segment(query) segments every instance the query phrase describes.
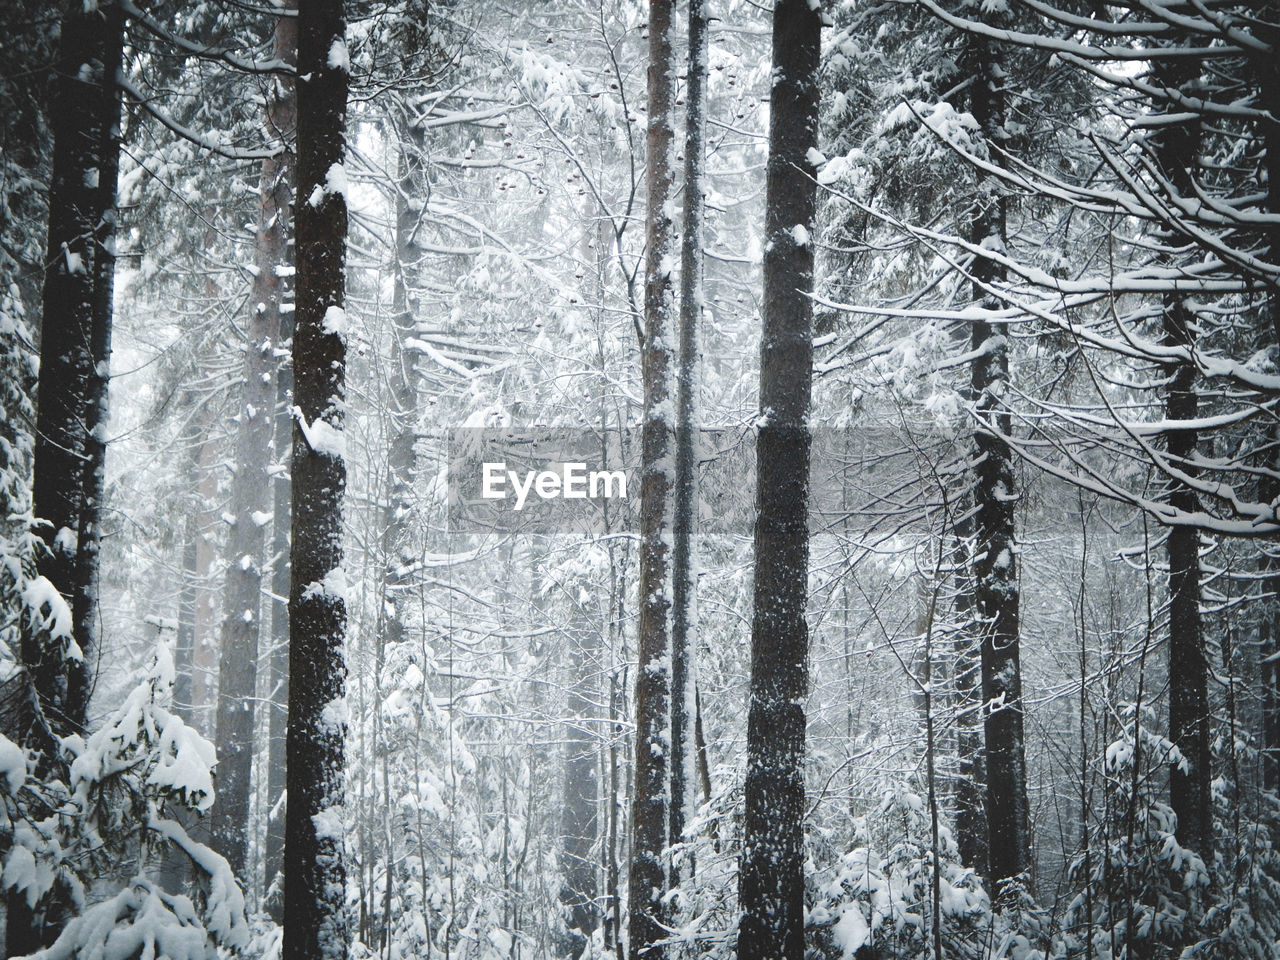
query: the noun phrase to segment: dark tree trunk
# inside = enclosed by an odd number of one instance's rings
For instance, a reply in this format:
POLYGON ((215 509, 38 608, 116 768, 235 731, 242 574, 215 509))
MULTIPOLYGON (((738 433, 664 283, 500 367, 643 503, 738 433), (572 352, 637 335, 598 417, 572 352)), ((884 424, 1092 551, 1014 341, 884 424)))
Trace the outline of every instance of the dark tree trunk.
POLYGON ((672 127, 675 93, 673 86, 671 0, 649 0, 649 38, 647 158, 647 254, 644 301, 645 323, 642 359, 644 414, 642 433, 638 654, 635 700, 636 718, 632 844, 629 872, 629 955, 634 960, 662 955, 651 947, 664 938, 665 894, 669 886, 668 828, 670 675, 668 626, 671 606, 669 552, 673 478, 668 464, 673 440, 672 404, 674 293, 670 274, 674 256, 672 127))
MULTIPOLYGON (((1011 419, 1002 402, 1009 376, 1008 348, 1005 333, 980 320, 972 324, 970 349, 978 354, 971 367, 971 391, 978 421, 974 435, 976 462, 973 479, 975 546, 971 572, 975 614, 980 625, 981 679, 984 724, 988 877, 997 893, 1002 882, 1025 875, 1029 871, 1031 842, 1026 777, 1024 723, 1019 644, 1019 592, 1015 527, 1016 491, 1012 450, 1004 438, 1011 430, 1011 419)), ((970 36, 968 53, 972 60, 972 112, 988 142, 998 144, 1003 135, 1005 102, 999 57, 983 37, 970 36)), ((1005 239, 1005 206, 1002 196, 980 197, 968 238, 974 243, 1003 251, 1005 239)), ((974 295, 981 303, 993 303, 984 287, 1003 273, 994 262, 980 257, 974 261, 974 295)))
MULTIPOLYGON (((672 565, 671 676, 671 748, 669 834, 671 844, 682 842, 690 810, 694 809, 693 791, 697 780, 694 730, 695 704, 694 652, 696 637, 696 563, 697 472, 699 329, 703 298, 703 249, 706 83, 708 55, 708 20, 705 0, 689 0, 689 56, 685 91, 686 115, 683 228, 682 232, 677 381, 672 565)), ((682 871, 686 876, 692 871, 693 863, 687 856, 682 871)))
POLYGON ((347 215, 343 162, 348 81, 343 0, 302 0, 299 6, 299 78, 297 88, 296 316, 293 349, 295 423, 291 474, 293 487, 290 605, 289 711, 283 956, 288 960, 342 960, 347 954, 342 814, 345 725, 345 665, 343 653, 346 617, 342 563, 342 503, 346 480, 342 443, 345 369, 344 316, 347 215))
POLYGON ((97 25, 107 36, 103 54, 109 58, 103 74, 110 92, 103 97, 102 107, 107 113, 99 171, 101 215, 94 228, 93 288, 89 347, 92 359, 84 413, 84 476, 79 524, 75 590, 72 611, 74 636, 82 657, 69 663, 65 714, 73 728, 85 730, 99 650, 99 609, 98 604, 102 505, 105 491, 106 436, 115 264, 114 252, 116 221, 115 195, 118 176, 121 94, 113 79, 122 67, 123 39, 123 18, 114 6, 102 8, 108 22, 97 25))
POLYGON ((82 658, 67 664, 62 644, 40 635, 24 636, 22 653, 46 716, 59 732, 83 730, 87 707, 90 659, 96 652, 94 643, 99 527, 105 447, 103 434, 109 356, 114 259, 115 195, 119 152, 120 90, 115 81, 123 56, 123 16, 117 4, 105 2, 90 10, 77 0, 68 5, 62 22, 51 119, 54 140, 37 404, 37 428, 34 451, 33 506, 47 550, 38 556, 38 569, 61 593, 73 613, 73 636, 82 658))
MULTIPOLYGON (((33 459, 33 515, 46 523, 37 528, 46 548, 37 552, 37 571, 55 586, 72 613, 71 636, 51 636, 49 630, 23 630, 21 655, 32 682, 34 712, 23 745, 35 753, 37 776, 46 776, 58 762, 53 736, 84 731, 90 687, 90 657, 94 656, 98 548, 105 453, 104 435, 111 325, 121 94, 116 80, 123 58, 123 16, 116 3, 104 2, 92 9, 76 0, 67 4, 62 17, 50 119, 54 137, 42 311, 41 351, 33 459)), ((21 892, 7 896, 6 950, 9 957, 30 953, 49 943, 58 934, 57 906, 32 911, 21 892)))
POLYGON ((773 11, 773 67, 766 188, 766 223, 756 505, 754 602, 743 847, 740 875, 741 918, 738 936, 739 960, 802 960, 803 954, 805 699, 808 687, 806 607, 808 563, 807 507, 809 470, 812 345, 813 232, 816 206, 815 170, 809 152, 817 149, 821 13, 805 0, 779 0, 773 11))
MULTIPOLYGON (((273 516, 269 473, 277 392, 275 380, 283 303, 287 295, 284 268, 291 265, 288 230, 293 170, 287 151, 263 161, 260 176, 260 211, 242 376, 242 390, 230 496, 231 526, 224 554, 226 561, 216 727, 218 789, 211 825, 214 848, 225 857, 235 874, 246 883, 261 605, 266 525, 273 516)), ((268 143, 282 148, 292 137, 294 123, 291 80, 272 77, 273 92, 266 105, 265 125, 268 143)), ((296 63, 297 37, 296 18, 280 16, 275 26, 274 53, 276 59, 296 63)))
MULTIPOLYGON (((1189 764, 1189 770, 1175 764, 1170 774, 1170 805, 1177 817, 1176 837, 1183 846, 1198 853, 1208 865, 1212 863, 1211 778, 1211 742, 1208 700, 1208 667, 1201 624, 1201 575, 1199 555, 1199 529, 1180 524, 1170 528, 1166 545, 1169 567, 1169 737, 1189 764)), ((1193 171, 1201 137, 1199 122, 1186 120, 1164 124, 1153 137, 1155 154, 1161 173, 1180 197, 1195 197, 1193 171)), ((1198 409, 1195 365, 1188 359, 1168 365, 1169 387, 1164 406, 1167 421, 1195 419, 1198 409)), ((1163 336, 1165 345, 1194 348, 1195 319, 1188 301, 1178 294, 1167 295, 1163 307, 1163 336)), ((1171 468, 1194 475, 1193 457, 1199 437, 1194 429, 1171 429, 1165 432, 1166 448, 1171 468)), ((1155 77, 1158 84, 1176 90, 1195 80, 1192 66, 1166 59, 1156 61, 1155 77)), ((1167 497, 1171 506, 1184 514, 1198 510, 1197 496, 1188 486, 1171 478, 1167 497)), ((1183 241, 1169 228, 1164 234, 1174 247, 1183 241)))
MULTIPOLYGON (((954 540, 952 552, 955 581, 955 611, 958 627, 952 642, 954 654, 953 680, 956 768, 952 790, 958 851, 962 863, 984 878, 988 870, 988 831, 986 815, 986 773, 981 661, 982 626, 976 613, 977 608, 973 558, 976 521, 973 509, 973 491, 971 486, 962 495, 955 507, 954 540)), ((970 328, 956 338, 956 349, 967 352, 974 334, 970 328)), ((976 400, 971 379, 969 384, 962 388, 967 401, 972 403, 976 400)))
MULTIPOLYGON (((961 567, 958 585, 958 609, 963 625, 955 640, 956 650, 954 673, 955 706, 957 711, 955 741, 957 760, 954 800, 957 844, 961 862, 981 876, 986 876, 988 867, 988 837, 985 800, 986 792, 986 777, 981 678, 980 632, 974 625, 974 593, 968 571, 961 567)), ((965 522, 961 538, 962 544, 972 544, 972 520, 965 522)), ((958 566, 969 564, 968 556, 959 558, 958 566)))
MULTIPOLYGON (((1212 836, 1211 803, 1211 737, 1208 701, 1208 666, 1204 648, 1200 608, 1201 582, 1198 528, 1178 525, 1169 529, 1167 544, 1169 570, 1169 736, 1190 766, 1185 770, 1175 763, 1170 774, 1170 805, 1177 817, 1176 837, 1180 843, 1210 863, 1212 836)), ((1166 401, 1166 418, 1171 421, 1193 419, 1198 410, 1194 367, 1189 361, 1175 364, 1166 401)), ((1189 460, 1198 444, 1195 429, 1166 431, 1167 452, 1174 468, 1193 473, 1189 460)), ((1166 344, 1192 345, 1191 315, 1181 302, 1167 305, 1164 319, 1166 344)), ((1169 504, 1181 512, 1192 513, 1199 507, 1193 490, 1173 481, 1168 496, 1169 504)))
MULTIPOLYGON (((710 802, 712 795, 712 787, 708 751, 704 728, 703 713, 701 705, 700 687, 695 687, 694 696, 694 737, 697 760, 698 780, 702 798, 701 802, 706 803, 710 802)), ((713 837, 715 841, 715 850, 719 850, 717 827, 713 826, 713 837)))

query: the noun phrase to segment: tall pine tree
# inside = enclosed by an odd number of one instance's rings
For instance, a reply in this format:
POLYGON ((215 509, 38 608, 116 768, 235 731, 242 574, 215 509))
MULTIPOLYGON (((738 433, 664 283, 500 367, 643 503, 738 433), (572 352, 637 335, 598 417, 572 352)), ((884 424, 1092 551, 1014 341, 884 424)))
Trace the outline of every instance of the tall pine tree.
POLYGON ((343 166, 349 72, 343 0, 302 0, 298 13, 297 156, 298 200, 295 204, 296 302, 293 353, 295 427, 293 431, 289 691, 284 921, 285 960, 341 960, 347 955, 343 807, 344 743, 346 731, 344 646, 346 622, 345 578, 342 569, 342 499, 346 484, 343 433, 345 370, 345 256, 347 221, 346 174, 343 166))
POLYGON ((806 0, 778 0, 773 11, 773 65, 766 186, 766 233, 757 464, 754 597, 743 848, 740 876, 741 920, 738 935, 739 960, 803 960, 804 938, 805 699, 808 689, 808 630, 806 615, 809 541, 807 527, 812 359, 813 232, 816 208, 815 158, 818 138, 820 11, 806 0))

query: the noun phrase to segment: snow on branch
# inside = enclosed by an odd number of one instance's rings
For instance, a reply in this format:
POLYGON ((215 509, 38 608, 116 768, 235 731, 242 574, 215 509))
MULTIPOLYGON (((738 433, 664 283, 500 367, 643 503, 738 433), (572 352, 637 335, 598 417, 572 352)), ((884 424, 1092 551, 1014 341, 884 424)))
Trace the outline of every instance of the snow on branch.
POLYGON ((121 71, 117 73, 117 82, 121 89, 133 99, 138 105, 170 131, 201 148, 228 159, 237 160, 261 160, 271 158, 283 152, 283 147, 270 150, 239 150, 228 147, 209 136, 198 132, 176 121, 151 103, 151 99, 130 83, 121 71))
MULTIPOLYGON (((120 0, 120 8, 125 15, 139 23, 149 32, 187 54, 200 59, 223 62, 241 72, 253 74, 276 74, 290 76, 296 76, 296 69, 282 59, 258 61, 245 58, 228 50, 216 48, 193 42, 174 33, 156 21, 129 0, 120 0)), ((276 16, 288 15, 287 11, 271 11, 276 16)))
POLYGON ((1195 62, 1241 56, 1241 49, 1232 45, 1176 46, 1157 48, 1137 48, 1125 45, 1108 45, 1094 46, 1060 38, 996 27, 989 24, 954 15, 932 0, 914 0, 917 4, 926 8, 936 17, 954 28, 1000 42, 1064 55, 1073 54, 1083 59, 1102 62, 1129 61, 1149 62, 1154 59, 1188 59, 1195 62))

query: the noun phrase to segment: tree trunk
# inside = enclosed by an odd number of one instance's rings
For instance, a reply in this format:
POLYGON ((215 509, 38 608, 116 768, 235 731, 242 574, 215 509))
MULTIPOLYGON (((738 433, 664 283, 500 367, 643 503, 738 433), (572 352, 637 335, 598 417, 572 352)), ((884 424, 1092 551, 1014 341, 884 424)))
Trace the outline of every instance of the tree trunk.
MULTIPOLYGON (((188 724, 192 723, 191 712, 197 594, 196 579, 197 551, 197 526, 195 512, 190 512, 185 519, 183 533, 183 547, 178 597, 177 624, 174 655, 175 680, 172 690, 172 703, 174 711, 188 724)), ((194 481, 198 454, 192 450, 189 477, 194 481)), ((192 489, 197 485, 192 481, 192 489)))
POLYGON ((597 865, 592 856, 599 832, 598 797, 597 744, 586 725, 596 711, 595 673, 590 650, 599 646, 590 640, 592 627, 572 596, 566 596, 566 601, 573 609, 569 612, 567 694, 568 721, 564 743, 565 757, 564 801, 560 821, 560 862, 561 884, 559 900, 564 911, 568 934, 563 955, 567 958, 575 958, 581 955, 599 923, 597 865))
MULTIPOLYGON (((273 479, 271 642, 269 690, 267 797, 269 810, 264 853, 264 878, 268 892, 265 903, 269 915, 279 924, 283 919, 283 866, 287 803, 285 799, 287 784, 287 731, 289 691, 289 610, 287 601, 291 580, 290 547, 291 479, 283 467, 291 437, 292 419, 289 409, 292 396, 292 368, 290 359, 286 357, 279 360, 277 376, 277 402, 273 446, 280 472, 273 479)), ((291 342, 293 326, 291 315, 285 314, 280 333, 282 343, 291 342)))
MULTIPOLYGON (((1261 591, 1272 596, 1262 604, 1259 631, 1259 653, 1261 661, 1263 754, 1262 759, 1262 781, 1265 789, 1280 790, 1280 658, 1280 560, 1273 549, 1260 551, 1261 591)), ((1272 60, 1260 66, 1258 82, 1264 106, 1271 118, 1263 123, 1267 178, 1266 210, 1273 217, 1280 216, 1280 65, 1272 60)), ((1263 465, 1266 472, 1260 482, 1259 501, 1273 504, 1280 495, 1280 424, 1273 422, 1269 430, 1270 450, 1263 465)), ((1280 344, 1280 291, 1273 285, 1267 293, 1258 333, 1257 348, 1264 351, 1273 344, 1280 344)), ((1272 225, 1268 230, 1265 259, 1274 264, 1280 256, 1280 227, 1272 225)), ((1259 28, 1260 35, 1275 49, 1280 47, 1280 27, 1259 28)), ((1271 1, 1260 15, 1264 21, 1275 23, 1278 4, 1271 1)))
POLYGON ((283 954, 285 960, 341 960, 347 955, 343 837, 343 776, 346 723, 344 700, 346 604, 342 568, 342 503, 346 479, 342 440, 345 370, 345 313, 346 176, 343 167, 348 71, 343 0, 303 0, 299 7, 299 77, 297 89, 297 151, 298 201, 295 205, 296 263, 296 324, 293 347, 295 418, 291 474, 293 487, 290 605, 290 684, 287 750, 286 876, 283 954))
MULTIPOLYGON (((1208 698, 1208 666, 1205 654, 1200 611, 1201 580, 1199 554, 1199 529, 1187 526, 1170 527, 1166 546, 1169 566, 1169 737, 1191 767, 1185 770, 1175 763, 1170 774, 1170 805, 1177 817, 1176 837, 1183 846, 1198 853, 1208 865, 1211 861, 1212 826, 1211 813, 1211 758, 1208 698)), ((1198 407, 1193 364, 1185 361, 1175 364, 1166 403, 1166 418, 1171 421, 1194 419, 1198 407)), ((1192 472, 1188 459, 1196 452, 1197 432, 1193 429, 1171 429, 1166 432, 1167 453, 1174 468, 1192 472)), ((1168 304, 1164 318, 1166 344, 1192 345, 1191 314, 1181 302, 1168 304)), ((1188 514, 1197 509, 1197 498, 1191 489, 1174 481, 1168 496, 1171 506, 1188 514)))
MULTIPOLYGON (((290 546, 291 479, 286 466, 292 434, 291 406, 293 383, 292 359, 282 348, 278 357, 276 411, 273 448, 277 460, 273 482, 271 639, 269 694, 267 797, 269 810, 264 855, 264 872, 267 894, 265 906, 272 919, 279 924, 283 919, 283 865, 287 800, 287 729, 289 693, 289 596, 291 579, 290 546)), ((285 313, 281 318, 280 340, 291 348, 294 326, 292 313, 285 313)), ((290 179, 296 185, 296 174, 290 179)))
MULTIPOLYGON (((1025 875, 1029 869, 1031 844, 1026 777, 1024 724, 1019 645, 1019 592, 1015 527, 1015 486, 1013 454, 1004 438, 1011 430, 1011 417, 1001 408, 1010 372, 1006 335, 980 319, 972 324, 970 349, 980 354, 971 366, 971 390, 978 422, 973 436, 977 463, 973 477, 974 524, 976 540, 971 573, 976 615, 981 628, 981 683, 984 721, 988 876, 997 895, 1001 883, 1025 875)), ((985 38, 971 35, 969 53, 972 60, 972 112, 988 142, 996 144, 1005 136, 1003 75, 997 55, 985 38)), ((1002 251, 1005 240, 1005 205, 1002 196, 981 196, 968 238, 974 243, 1002 251)), ((975 299, 990 306, 992 298, 982 287, 1001 276, 1001 268, 985 258, 977 258, 973 264, 975 299)))
MULTIPOLYGON (((179 577, 174 654, 175 679, 171 697, 173 709, 185 722, 194 727, 193 708, 197 627, 202 578, 199 566, 201 558, 201 514, 209 510, 210 505, 201 502, 199 494, 207 468, 208 454, 216 445, 208 436, 208 423, 193 408, 181 434, 180 444, 187 460, 184 478, 191 493, 186 503, 181 566, 179 577)), ((192 864, 189 858, 177 849, 165 852, 160 878, 171 890, 190 880, 192 864)), ((208 831, 208 821, 194 816, 190 811, 175 809, 172 814, 190 833, 208 831)))
MULTIPOLYGON (((1176 836, 1181 845, 1198 853, 1207 865, 1212 863, 1211 776, 1211 740, 1208 701, 1208 667, 1204 649, 1200 609, 1201 583, 1198 528, 1181 525, 1170 527, 1166 545, 1169 567, 1169 737, 1189 764, 1189 770, 1175 764, 1170 774, 1170 805, 1177 817, 1176 836)), ((1156 158, 1162 174, 1182 198, 1196 196, 1192 172, 1201 136, 1198 121, 1166 123, 1154 137, 1156 158)), ((1168 365, 1169 387, 1165 404, 1165 418, 1171 421, 1195 419, 1198 408, 1195 365, 1188 359, 1168 365)), ((1180 294, 1169 294, 1163 305, 1163 336, 1165 345, 1194 348, 1196 321, 1189 302, 1180 294)), ((1171 468, 1194 475, 1193 457, 1199 437, 1195 429, 1167 429, 1166 448, 1171 468)), ((1155 77, 1159 85, 1176 90, 1195 80, 1191 66, 1165 59, 1156 62, 1155 77)), ((1192 513, 1199 508, 1194 490, 1175 480, 1169 480, 1168 503, 1181 513, 1192 513)), ((1165 237, 1175 246, 1183 241, 1169 229, 1165 237)))
MULTIPOLYGON (((216 727, 218 789, 211 825, 214 847, 246 885, 259 638, 266 525, 272 517, 269 473, 276 398, 276 351, 280 336, 282 303, 286 295, 285 270, 292 263, 287 241, 293 169, 286 152, 262 161, 259 222, 242 377, 242 390, 230 501, 232 520, 224 554, 226 561, 216 727)), ((268 142, 282 147, 291 134, 294 121, 289 79, 271 78, 273 92, 266 105, 265 124, 268 142)), ((277 60, 296 63, 297 33, 295 17, 280 16, 275 23, 274 55, 277 60)))
MULTIPOLYGON (((389 444, 385 481, 387 493, 382 522, 380 548, 383 567, 375 657, 374 678, 382 678, 387 652, 401 645, 405 634, 404 610, 412 579, 407 572, 413 544, 411 521, 414 504, 415 426, 418 410, 417 372, 412 354, 404 345, 416 333, 415 298, 409 281, 421 256, 414 234, 420 220, 414 199, 426 196, 425 137, 411 107, 405 110, 403 128, 393 130, 399 146, 397 181, 394 188, 395 230, 395 259, 393 264, 392 331, 388 420, 389 444)), ((390 746, 382 713, 378 710, 374 730, 374 758, 381 760, 388 824, 394 815, 388 790, 390 746)), ((384 829, 386 876, 379 941, 385 944, 390 936, 390 901, 394 882, 391 870, 395 859, 392 830, 384 829)))
POLYGON ((954 801, 958 851, 962 863, 983 877, 988 869, 988 836, 985 801, 986 791, 985 749, 982 716, 980 632, 974 625, 974 593, 968 569, 969 559, 965 554, 972 541, 972 519, 962 523, 957 550, 957 590, 958 614, 962 622, 955 639, 954 694, 957 714, 955 740, 957 762, 954 801))
MULTIPOLYGON (((100 517, 105 455, 105 427, 114 268, 113 252, 121 95, 116 79, 123 59, 123 15, 116 3, 104 2, 91 8, 75 0, 64 9, 50 116, 54 138, 42 312, 41 354, 33 460, 33 515, 46 523, 37 528, 46 548, 37 551, 36 568, 58 591, 72 612, 71 636, 52 637, 48 630, 23 629, 20 653, 31 680, 35 712, 22 745, 35 754, 37 776, 46 776, 58 762, 53 735, 84 732, 90 688, 89 658, 97 652, 94 644, 100 517)), ((32 910, 21 892, 8 896, 5 929, 7 956, 30 954, 58 935, 57 908, 32 910)))
POLYGON ((421 219, 415 197, 425 203, 428 187, 424 166, 426 149, 424 131, 411 110, 407 110, 403 130, 397 131, 401 144, 395 207, 396 211, 394 281, 392 310, 393 330, 393 360, 389 374, 391 390, 390 442, 387 466, 388 505, 385 511, 382 542, 383 563, 383 645, 393 647, 400 643, 404 633, 403 608, 410 581, 404 572, 413 540, 409 522, 414 506, 413 485, 415 426, 418 410, 417 376, 413 353, 404 346, 415 333, 415 299, 410 280, 422 255, 414 236, 421 219))
POLYGON ((673 167, 674 72, 672 61, 672 5, 670 0, 649 0, 649 38, 647 158, 647 255, 644 298, 645 324, 642 352, 644 411, 642 434, 638 655, 635 700, 636 723, 632 847, 629 869, 629 955, 634 960, 662 955, 651 947, 664 938, 665 894, 669 886, 668 832, 669 828, 669 621, 671 610, 669 546, 673 482, 669 465, 674 429, 672 418, 672 366, 674 229, 670 210, 674 202, 673 167))
POLYGON ((48 549, 38 556, 38 570, 60 591, 73 613, 73 639, 81 658, 67 663, 63 644, 44 636, 24 636, 22 653, 44 712, 58 732, 83 731, 89 693, 89 662, 94 653, 99 528, 105 449, 105 426, 114 264, 115 195, 119 153, 120 90, 115 81, 123 56, 123 13, 115 3, 104 2, 90 9, 77 0, 68 4, 62 22, 51 120, 54 140, 38 389, 33 488, 33 514, 47 523, 38 529, 48 549))
POLYGON ((810 152, 817 150, 821 12, 805 0, 778 0, 773 11, 773 67, 766 188, 766 225, 757 471, 754 602, 743 847, 740 875, 741 918, 738 936, 739 960, 803 960, 805 697, 808 689, 806 604, 808 563, 807 506, 809 471, 812 346, 813 231, 816 205, 815 171, 810 152))
MULTIPOLYGON (((625 660, 624 603, 626 592, 626 563, 629 551, 619 548, 617 541, 610 536, 606 545, 609 562, 608 594, 601 626, 606 649, 602 675, 607 676, 607 733, 600 738, 601 806, 598 830, 603 828, 602 865, 604 896, 602 906, 602 945, 606 954, 622 960, 620 877, 621 835, 619 812, 624 800, 620 784, 622 747, 625 740, 622 718, 624 673, 620 664, 625 660)), ((597 221, 594 249, 597 302, 600 306, 597 346, 601 372, 606 370, 604 339, 606 275, 609 266, 611 237, 607 221, 601 216, 597 221)), ((609 414, 606 395, 603 391, 600 398, 602 459, 607 458, 609 414)), ((611 517, 606 499, 604 506, 606 532, 612 532, 611 517)))
MULTIPOLYGON (((222 525, 222 496, 218 473, 223 457, 222 438, 207 434, 198 442, 196 473, 198 478, 197 499, 200 505, 196 517, 196 557, 194 577, 196 596, 191 668, 189 709, 193 726, 211 741, 215 735, 217 681, 217 593, 213 587, 214 569, 220 552, 217 535, 222 525)), ((202 414, 200 421, 202 428, 212 431, 212 423, 202 414)))
MULTIPOLYGON (((672 561, 671 682, 671 748, 669 834, 671 844, 682 842, 689 814, 694 808, 693 792, 697 779, 694 733, 695 702, 694 649, 697 629, 696 610, 697 575, 695 533, 697 514, 699 344, 699 328, 703 299, 703 249, 706 83, 708 56, 708 20, 705 0, 689 0, 689 55, 686 85, 686 118, 683 227, 682 231, 676 412, 676 434, 672 561)), ((681 874, 690 876, 693 865, 687 856, 681 874)))

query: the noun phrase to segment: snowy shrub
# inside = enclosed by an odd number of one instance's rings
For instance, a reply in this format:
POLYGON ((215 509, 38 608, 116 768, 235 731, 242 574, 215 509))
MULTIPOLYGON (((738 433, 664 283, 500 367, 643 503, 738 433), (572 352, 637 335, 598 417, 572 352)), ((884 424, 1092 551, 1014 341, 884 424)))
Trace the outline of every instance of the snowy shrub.
POLYGON ((53 946, 34 955, 42 960, 70 960, 77 957, 127 958, 136 957, 164 957, 170 960, 204 960, 216 957, 192 901, 186 896, 168 894, 146 879, 138 877, 113 897, 96 905, 71 921, 53 946))
POLYGON ((1194 925, 1211 877, 1204 861, 1194 852, 1181 847, 1175 836, 1176 815, 1160 797, 1162 782, 1160 767, 1182 763, 1182 756, 1175 745, 1146 725, 1154 720, 1148 707, 1139 712, 1129 706, 1120 736, 1105 750, 1106 812, 1087 857, 1081 852, 1072 863, 1068 875, 1083 888, 1067 910, 1068 948, 1097 960, 1120 960, 1139 956, 1156 960, 1181 956, 1182 947, 1194 925))
POLYGON ((685 944, 685 956, 695 956, 709 960, 728 960, 733 957, 739 916, 737 895, 744 801, 745 762, 739 761, 718 766, 711 777, 712 795, 709 802, 703 803, 687 825, 684 840, 674 851, 677 866, 684 872, 684 878, 672 895, 672 941, 685 944))
MULTIPOLYGON (((1070 947, 1098 960, 1127 960, 1132 957, 1189 960, 1273 960, 1280 956, 1280 856, 1274 844, 1280 822, 1280 799, 1270 792, 1262 792, 1255 803, 1243 803, 1226 781, 1215 781, 1215 854, 1211 865, 1176 841, 1176 815, 1159 797, 1163 782, 1161 767, 1171 768, 1182 761, 1182 754, 1167 739, 1134 720, 1134 709, 1128 708, 1123 734, 1105 750, 1109 816, 1099 827, 1098 845, 1105 855, 1093 854, 1086 877, 1084 855, 1078 855, 1072 866, 1073 877, 1089 885, 1072 902, 1067 919, 1070 947)), ((1247 741, 1233 744, 1246 763, 1261 759, 1247 741)))
POLYGON ((178 809, 202 814, 213 803, 214 748, 165 706, 175 676, 168 651, 159 649, 146 676, 87 741, 73 735, 62 740, 64 767, 43 782, 30 775, 20 751, 6 740, 0 743, 0 794, 14 826, 11 845, 4 855, 0 883, 7 889, 25 892, 28 904, 38 913, 72 916, 53 945, 32 955, 32 959, 166 957, 170 960, 210 960, 246 946, 249 938, 243 895, 223 857, 190 837, 183 826, 167 815, 178 809), (167 856, 188 858, 197 878, 189 891, 167 892, 151 877, 167 856))
MULTIPOLYGON (((934 920, 933 847, 930 812, 924 797, 905 786, 890 787, 875 812, 854 821, 855 846, 844 855, 817 889, 818 900, 810 912, 811 939, 822 958, 852 960, 863 946, 872 947, 882 956, 904 959, 933 957, 932 932, 934 920)), ((950 829, 940 825, 937 838, 938 871, 938 915, 944 956, 957 959, 984 957, 990 923, 990 901, 978 877, 960 864, 958 850, 950 829)))

